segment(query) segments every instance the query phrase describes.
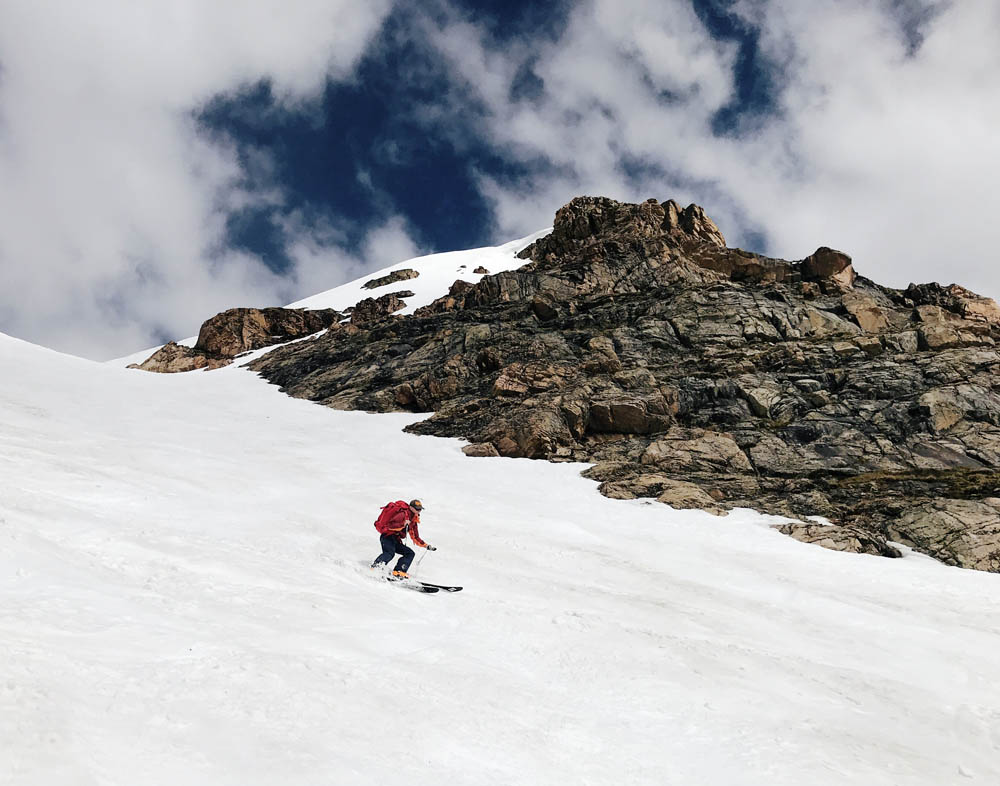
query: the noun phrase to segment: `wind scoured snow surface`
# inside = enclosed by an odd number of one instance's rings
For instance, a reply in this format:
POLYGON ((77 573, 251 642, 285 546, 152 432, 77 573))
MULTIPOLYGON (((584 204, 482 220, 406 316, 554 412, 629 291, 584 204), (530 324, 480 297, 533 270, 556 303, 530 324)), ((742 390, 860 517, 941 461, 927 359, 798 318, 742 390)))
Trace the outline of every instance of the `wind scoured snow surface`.
POLYGON ((950 568, 914 554, 898 560, 843 554, 796 542, 767 528, 767 518, 747 511, 723 517, 601 497, 576 465, 464 457, 459 441, 403 434, 409 416, 339 412, 285 396, 243 368, 157 376, 83 361, 0 335, 0 784, 57 784, 429 784, 931 784, 1000 782, 1000 576, 950 568), (422 595, 373 579, 366 566, 379 550, 373 519, 386 501, 420 496, 426 505, 420 533, 440 550, 426 555, 416 572, 430 581, 465 585, 459 594, 422 595))

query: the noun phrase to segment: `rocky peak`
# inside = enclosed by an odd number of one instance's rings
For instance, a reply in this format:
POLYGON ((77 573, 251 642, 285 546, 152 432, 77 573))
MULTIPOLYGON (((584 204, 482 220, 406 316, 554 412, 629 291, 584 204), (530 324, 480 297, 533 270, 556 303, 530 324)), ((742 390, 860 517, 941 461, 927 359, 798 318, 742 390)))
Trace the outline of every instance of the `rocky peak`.
POLYGON ((725 248, 725 240, 718 228, 699 206, 692 204, 682 210, 672 199, 662 203, 652 198, 640 204, 621 203, 608 197, 575 197, 556 212, 552 233, 521 252, 521 258, 539 260, 552 253, 561 255, 571 248, 578 250, 593 243, 616 241, 623 242, 649 241, 672 242, 696 240, 725 248))
POLYGON ((672 199, 662 204, 665 211, 666 226, 668 230, 675 233, 679 231, 687 235, 724 248, 726 244, 725 238, 714 222, 708 217, 700 206, 692 204, 682 210, 672 199))
MULTIPOLYGON (((849 255, 823 246, 802 261, 790 262, 738 249, 728 248, 721 232, 700 206, 692 204, 682 210, 673 199, 662 203, 652 198, 640 204, 621 203, 608 198, 578 197, 557 211, 552 233, 524 249, 518 256, 532 260, 547 276, 560 275, 580 266, 571 263, 600 259, 609 264, 608 291, 630 285, 646 287, 652 284, 669 285, 678 278, 706 282, 710 280, 703 271, 712 271, 732 280, 748 282, 814 282, 832 291, 843 291, 853 287, 856 276, 849 255), (627 277, 610 264, 628 269, 627 277)), ((602 288, 584 287, 592 294, 602 288)))
POLYGON ((904 291, 882 287, 855 273, 849 256, 824 246, 801 261, 786 261, 727 247, 720 232, 697 205, 682 209, 673 201, 627 204, 604 198, 580 197, 558 210, 553 231, 521 253, 531 263, 470 283, 457 283, 447 295, 409 317, 375 312, 369 322, 335 328, 319 338, 278 348, 251 366, 289 393, 338 408, 432 413, 409 431, 470 439, 470 453, 591 463, 588 473, 608 496, 648 496, 672 505, 719 511, 741 506, 795 517, 826 516, 840 529, 794 528, 794 536, 830 547, 889 555, 898 553, 887 540, 903 541, 950 564, 1000 571, 1000 310, 992 300, 954 286, 915 285, 904 291))

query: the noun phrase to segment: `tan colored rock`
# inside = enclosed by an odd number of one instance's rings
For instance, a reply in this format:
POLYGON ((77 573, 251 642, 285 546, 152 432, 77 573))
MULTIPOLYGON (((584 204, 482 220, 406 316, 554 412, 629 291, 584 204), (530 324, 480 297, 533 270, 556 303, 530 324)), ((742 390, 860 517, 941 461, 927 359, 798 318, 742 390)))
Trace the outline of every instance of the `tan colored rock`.
POLYGON ((845 336, 852 337, 860 334, 861 330, 854 322, 842 319, 831 313, 807 305, 800 314, 799 328, 805 336, 816 338, 827 338, 837 336, 845 336))
POLYGON ((801 289, 802 297, 807 300, 813 300, 820 296, 821 292, 818 286, 815 282, 806 281, 801 283, 801 289))
POLYGON ((994 324, 1000 324, 1000 307, 993 299, 984 297, 975 297, 963 300, 963 316, 967 319, 979 319, 994 324))
POLYGON ((590 402, 587 412, 587 420, 586 431, 592 434, 646 434, 664 431, 671 425, 672 419, 668 413, 668 403, 659 395, 654 395, 647 398, 625 398, 607 399, 590 402))
POLYGON ((933 430, 938 433, 946 431, 961 421, 965 413, 963 407, 959 406, 952 391, 939 389, 934 389, 922 395, 918 400, 921 406, 926 407, 929 412, 928 422, 933 430))
POLYGON ((889 544, 883 536, 857 526, 789 523, 775 526, 777 530, 802 542, 814 544, 832 550, 897 558, 902 556, 900 552, 889 544))
POLYGON ((915 310, 916 319, 926 325, 941 325, 950 322, 956 322, 958 317, 937 305, 920 305, 915 310))
POLYGON ((842 356, 849 356, 860 351, 860 347, 855 342, 839 341, 834 343, 833 341, 832 348, 835 353, 842 356))
POLYGON ((492 390, 494 395, 503 396, 520 396, 530 392, 540 392, 553 389, 559 386, 565 375, 564 370, 542 362, 536 363, 515 362, 505 367, 495 381, 492 390))
POLYGON ((489 275, 489 270, 482 266, 477 266, 473 271, 474 274, 485 275, 489 275))
POLYGON ((528 392, 528 385, 523 381, 505 372, 504 371, 495 381, 492 388, 493 395, 500 396, 522 396, 528 392))
POLYGON ((613 499, 631 499, 653 497, 658 501, 676 509, 694 509, 705 510, 716 515, 726 515, 728 511, 712 496, 695 483, 677 480, 663 474, 655 473, 646 473, 620 480, 608 481, 601 484, 598 489, 603 495, 613 499))
POLYGON ((884 348, 880 340, 874 336, 856 339, 854 343, 860 350, 870 357, 875 357, 883 352, 884 348))
POLYGON ((902 351, 909 354, 916 353, 919 349, 919 335, 918 331, 905 331, 895 336, 902 351))
POLYGON ((592 338, 587 345, 593 354, 583 363, 583 369, 589 373, 616 373, 622 369, 622 364, 615 350, 613 341, 605 336, 599 336, 592 338))
POLYGON ((699 205, 691 204, 678 214, 677 223, 683 231, 704 241, 724 248, 726 244, 725 238, 717 226, 699 205))
POLYGON ((556 455, 559 448, 573 444, 574 440, 565 423, 557 413, 546 410, 518 410, 513 413, 509 420, 497 425, 496 429, 485 437, 494 444, 501 455, 514 457, 545 458, 556 455))
POLYGON ((463 447, 462 452, 466 455, 472 457, 497 457, 500 455, 495 446, 491 443, 475 443, 463 447))
POLYGON ((718 504, 716 500, 696 484, 684 481, 669 480, 665 483, 661 492, 657 498, 658 502, 666 504, 675 509, 697 509, 723 516, 728 514, 727 510, 718 504))
MULTIPOLYGON (((648 497, 656 497, 670 480, 666 475, 653 473, 646 473, 636 476, 632 476, 622 480, 606 481, 599 486, 599 490, 603 495, 613 499, 632 499, 648 497)), ((612 472, 616 471, 612 467, 612 472)))
MULTIPOLYGON (((920 406, 927 414, 927 421, 933 431, 938 433, 950 430, 970 413, 974 421, 979 419, 978 412, 991 411, 1000 407, 1000 396, 990 385, 962 383, 960 384, 937 387, 923 393, 917 400, 920 406)), ((976 432, 983 435, 988 434, 989 428, 985 423, 976 426, 976 432)), ((983 452, 981 444, 975 452, 983 452)))
POLYGON ((918 334, 921 348, 933 351, 964 346, 965 342, 960 331, 944 325, 926 324, 920 327, 918 334))
POLYGON ((204 352, 172 342, 169 342, 154 353, 142 363, 129 365, 130 368, 159 373, 179 373, 202 369, 215 369, 229 364, 232 360, 224 358, 209 358, 204 352))
POLYGON ((828 281, 843 289, 849 289, 853 287, 856 276, 850 257, 842 252, 826 247, 821 247, 815 252, 800 263, 802 276, 806 280, 813 280, 828 281))
POLYGON ((515 457, 520 455, 517 443, 510 436, 501 436, 496 443, 496 447, 501 456, 515 457))
POLYGON ((886 312, 871 298, 852 292, 845 295, 842 300, 844 306, 854 319, 862 330, 869 333, 879 333, 888 329, 889 323, 886 312))
POLYGON ((890 526, 890 534, 894 539, 911 546, 950 565, 1000 573, 1000 502, 995 498, 972 500, 939 498, 905 510, 890 526))
POLYGON ((783 394, 780 389, 768 387, 757 387, 745 386, 741 384, 740 388, 749 405, 751 410, 757 417, 768 418, 772 416, 774 407, 780 402, 783 394))

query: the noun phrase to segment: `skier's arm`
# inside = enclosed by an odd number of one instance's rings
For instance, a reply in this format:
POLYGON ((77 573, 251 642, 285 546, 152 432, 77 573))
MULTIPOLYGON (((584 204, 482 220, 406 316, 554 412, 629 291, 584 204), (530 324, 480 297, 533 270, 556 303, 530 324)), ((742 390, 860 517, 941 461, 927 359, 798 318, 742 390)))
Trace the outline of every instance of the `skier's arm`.
POLYGON ((415 515, 411 520, 409 526, 409 534, 414 544, 420 547, 428 548, 428 544, 420 538, 418 529, 419 519, 419 515, 415 515))

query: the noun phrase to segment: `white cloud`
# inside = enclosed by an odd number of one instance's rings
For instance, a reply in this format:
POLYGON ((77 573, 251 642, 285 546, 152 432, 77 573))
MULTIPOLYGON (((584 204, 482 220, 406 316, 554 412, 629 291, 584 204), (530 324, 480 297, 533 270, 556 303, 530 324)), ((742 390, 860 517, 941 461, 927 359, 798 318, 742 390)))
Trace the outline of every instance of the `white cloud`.
POLYGON ((241 189, 242 173, 233 150, 200 137, 191 119, 194 109, 214 96, 268 77, 281 100, 298 103, 315 94, 327 76, 346 77, 388 10, 391 1, 308 0, 292 3, 264 0, 202 3, 196 0, 144 3, 108 0, 84 3, 8 0, 0 10, 0 329, 50 346, 90 356, 116 355, 154 342, 158 333, 189 335, 206 316, 230 305, 276 301, 290 286, 254 258, 224 248, 226 209, 281 200, 280 193, 247 193, 241 189))
MULTIPOLYGON (((701 203, 737 246, 763 231, 772 254, 798 259, 823 244, 851 252, 861 274, 901 287, 910 281, 953 280, 995 297, 1000 296, 1000 266, 995 265, 1000 172, 1000 4, 919 0, 741 0, 732 7, 761 32, 761 52, 775 64, 775 111, 727 137, 713 134, 713 118, 738 93, 736 45, 714 40, 685 0, 580 0, 556 40, 496 38, 464 13, 442 27, 428 16, 406 28, 405 36, 426 37, 451 67, 453 87, 410 115, 462 149, 464 135, 477 134, 534 174, 517 182, 480 174, 479 186, 495 207, 496 241, 521 236, 546 224, 556 209, 577 193, 603 194, 622 199, 671 198, 701 203), (543 85, 528 101, 511 98, 528 62, 543 85), (485 119, 463 101, 471 94, 489 109, 485 119)), ((287 207, 281 190, 246 190, 246 165, 262 183, 273 164, 264 153, 240 160, 224 141, 200 136, 191 112, 213 97, 269 77, 280 101, 306 109, 328 74, 346 79, 392 1, 323 0, 230 2, 7 2, 0 7, 0 330, 87 356, 121 354, 165 335, 190 335, 204 317, 227 306, 292 300, 340 283, 344 277, 418 252, 402 221, 393 218, 370 233, 360 252, 351 252, 338 229, 294 213, 285 216, 292 271, 279 277, 255 258, 224 247, 228 211, 257 206, 287 207)), ((365 168, 379 162, 357 162, 358 182, 373 182, 365 168)))
POLYGON ((467 24, 448 26, 435 37, 439 49, 453 61, 455 75, 479 91, 491 114, 479 130, 510 155, 525 162, 540 158, 553 166, 528 183, 514 186, 483 176, 480 188, 495 204, 500 238, 530 231, 575 193, 600 193, 619 198, 671 197, 702 203, 735 244, 762 229, 774 254, 799 259, 821 245, 833 245, 853 254, 859 271, 882 283, 904 287, 909 281, 954 280, 993 296, 1000 296, 1000 267, 994 263, 1000 195, 993 185, 1000 180, 1000 57, 1000 4, 847 0, 745 0, 735 8, 762 31, 761 48, 777 67, 777 111, 740 134, 722 137, 712 134, 712 117, 734 94, 735 49, 712 40, 685 0, 657 2, 591 0, 574 6, 566 30, 554 45, 499 49, 489 35, 467 24), (498 75, 509 81, 530 54, 545 90, 530 101, 512 101, 509 85, 497 84, 498 75), (665 172, 623 173, 626 162, 636 159, 658 165, 665 172), (661 90, 668 90, 673 100, 657 100, 661 90))

